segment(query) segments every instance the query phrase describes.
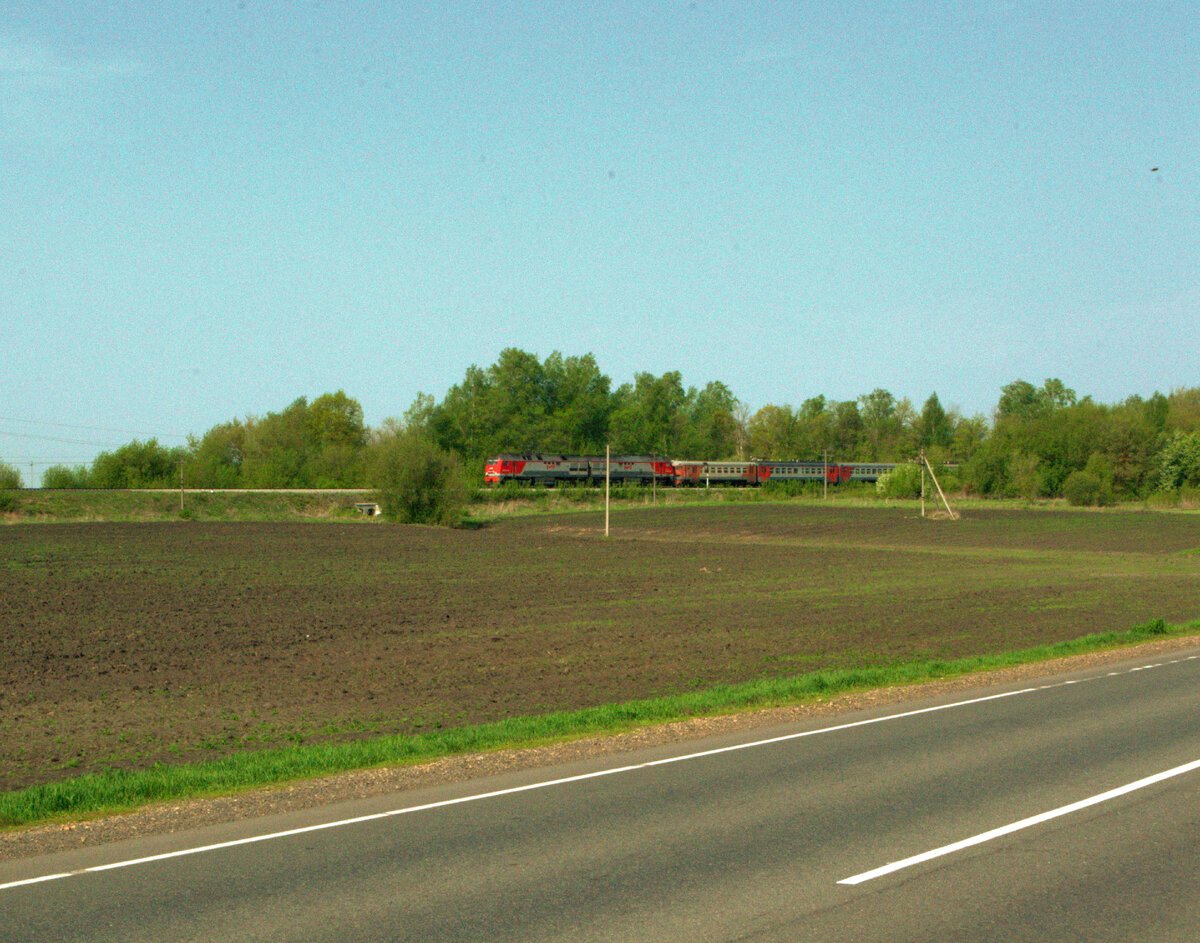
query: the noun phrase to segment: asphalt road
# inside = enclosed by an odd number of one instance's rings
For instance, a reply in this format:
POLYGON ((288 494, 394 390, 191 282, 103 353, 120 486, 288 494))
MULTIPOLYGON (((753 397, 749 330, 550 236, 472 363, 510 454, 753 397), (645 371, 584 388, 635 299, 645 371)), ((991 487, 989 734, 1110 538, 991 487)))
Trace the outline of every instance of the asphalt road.
POLYGON ((0 864, 0 940, 442 940, 965 941, 988 940, 1189 941, 1200 936, 1200 651, 1187 649, 1154 662, 1130 662, 1022 687, 977 689, 956 701, 924 701, 802 726, 776 728, 299 813, 0 864))

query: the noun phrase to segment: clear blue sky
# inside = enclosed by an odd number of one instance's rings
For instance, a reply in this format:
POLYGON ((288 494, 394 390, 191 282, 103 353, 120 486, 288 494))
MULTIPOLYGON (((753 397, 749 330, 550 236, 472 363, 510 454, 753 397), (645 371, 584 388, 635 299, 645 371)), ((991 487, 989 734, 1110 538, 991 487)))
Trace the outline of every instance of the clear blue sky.
POLYGON ((968 414, 990 412, 1006 382, 1054 377, 1104 403, 1200 383, 1200 9, 1192 2, 823 2, 740 0, 564 2, 0 1, 0 460, 81 463, 138 435, 173 445, 222 421, 281 409, 294 399, 342 389, 362 402, 369 425, 403 412, 421 391, 440 399, 472 363, 487 367, 509 345, 545 355, 591 353, 616 385, 643 371, 680 370, 688 386, 721 379, 749 406, 856 397, 880 386, 920 404, 931 392, 968 414))

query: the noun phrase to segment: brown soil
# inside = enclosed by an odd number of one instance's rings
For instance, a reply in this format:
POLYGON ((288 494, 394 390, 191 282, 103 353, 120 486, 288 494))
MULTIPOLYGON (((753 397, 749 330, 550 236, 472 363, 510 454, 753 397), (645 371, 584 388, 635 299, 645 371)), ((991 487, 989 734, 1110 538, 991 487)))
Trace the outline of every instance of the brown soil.
POLYGON ((605 541, 599 514, 502 521, 475 532, 360 524, 134 524, 20 525, 0 528, 0 789, 8 790, 97 770, 210 759, 236 751, 431 729, 679 692, 727 682, 923 657, 952 658, 1130 627, 1155 616, 1177 621, 1197 617, 1200 518, 1188 515, 972 512, 959 521, 924 521, 909 511, 749 505, 616 513, 613 538, 605 541))

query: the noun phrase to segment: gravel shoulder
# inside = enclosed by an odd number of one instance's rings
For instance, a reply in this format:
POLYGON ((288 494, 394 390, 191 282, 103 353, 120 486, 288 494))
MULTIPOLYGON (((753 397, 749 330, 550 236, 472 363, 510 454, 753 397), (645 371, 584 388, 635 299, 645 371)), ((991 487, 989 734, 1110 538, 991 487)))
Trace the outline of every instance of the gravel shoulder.
POLYGON ((509 771, 548 767, 590 757, 622 753, 649 746, 685 742, 734 731, 753 729, 953 693, 986 686, 1046 678, 1132 659, 1153 657, 1200 645, 1200 636, 1189 636, 971 675, 949 680, 849 694, 819 703, 679 721, 604 737, 592 737, 540 747, 456 756, 421 765, 372 769, 305 781, 224 797, 155 804, 133 812, 74 822, 0 831, 0 860, 26 858, 79 847, 102 845, 141 835, 173 833, 208 825, 283 813, 452 782, 466 782, 509 771))

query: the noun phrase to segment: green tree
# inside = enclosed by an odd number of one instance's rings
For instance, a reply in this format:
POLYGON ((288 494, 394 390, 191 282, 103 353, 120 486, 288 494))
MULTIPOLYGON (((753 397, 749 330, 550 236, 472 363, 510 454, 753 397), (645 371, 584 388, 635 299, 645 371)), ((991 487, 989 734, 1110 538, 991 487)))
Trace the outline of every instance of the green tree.
POLYGON ((749 421, 748 428, 749 452, 753 457, 763 459, 780 459, 795 458, 800 454, 798 441, 800 428, 796 413, 788 406, 777 406, 768 404, 760 408, 749 421))
POLYGON ((278 413, 269 413, 263 418, 250 417, 246 420, 245 447, 241 469, 242 486, 249 488, 302 488, 310 486, 306 468, 311 450, 309 434, 307 398, 302 396, 278 413))
POLYGON ((888 390, 877 388, 870 393, 859 398, 865 455, 861 449, 856 449, 855 453, 870 461, 878 461, 886 454, 892 451, 898 439, 902 421, 897 414, 897 403, 894 396, 888 390))
POLYGON ((185 477, 189 487, 211 489, 234 489, 242 486, 241 470, 246 450, 247 427, 236 420, 212 426, 201 438, 190 437, 188 443, 188 458, 186 464, 185 477))
MULTIPOLYGON (((261 418, 249 417, 240 429, 234 423, 219 437, 203 473, 198 469, 197 474, 212 474, 228 479, 235 464, 241 487, 254 488, 317 488, 360 487, 366 480, 363 466, 368 436, 360 404, 340 390, 335 393, 320 395, 310 404, 306 397, 299 397, 284 409, 261 418)), ((198 460, 204 451, 198 450, 198 460)))
POLYGON ((508 447, 521 451, 550 450, 559 451, 561 443, 553 442, 554 423, 552 417, 555 405, 550 379, 536 355, 514 348, 509 348, 502 351, 496 364, 489 371, 490 399, 489 410, 493 418, 493 428, 510 443, 508 447))
POLYGON ((416 399, 405 412, 402 420, 404 428, 417 429, 431 435, 433 422, 436 412, 437 404, 433 396, 424 393, 418 392, 416 399))
POLYGON ((1030 419, 1041 413, 1044 404, 1035 386, 1024 380, 1016 380, 1002 388, 996 411, 998 422, 1009 418, 1030 419))
POLYGON ((1054 378, 1049 378, 1044 381, 1040 396, 1050 411, 1065 409, 1076 404, 1077 400, 1075 391, 1066 387, 1060 379, 1054 378))
POLYGON ((433 436, 440 446, 470 460, 475 460, 496 452, 515 450, 521 446, 507 440, 499 427, 501 418, 493 397, 493 383, 488 373, 473 364, 467 370, 462 382, 451 388, 431 416, 430 425, 433 436))
POLYGON ((1010 478, 1007 457, 994 441, 988 440, 979 445, 961 468, 961 476, 964 485, 969 492, 985 496, 1003 496, 1009 493, 1010 478))
POLYGON ((610 379, 600 372, 592 355, 565 357, 555 351, 542 364, 535 355, 515 348, 504 349, 496 363, 485 370, 473 365, 468 369, 463 381, 450 389, 443 401, 428 411, 427 427, 439 445, 473 462, 488 455, 503 451, 584 453, 602 451, 607 440, 609 417, 615 404, 610 392, 610 379))
POLYGON ((364 484, 363 462, 364 452, 368 437, 361 405, 339 389, 336 393, 319 395, 309 406, 307 411, 309 448, 305 478, 312 487, 325 488, 350 487, 364 484))
POLYGON ((1176 432, 1163 448, 1158 457, 1158 486, 1160 490, 1171 490, 1186 486, 1200 486, 1200 432, 1192 432, 1188 433, 1176 432))
POLYGON ((1200 431, 1200 387, 1173 390, 1167 398, 1167 415, 1165 423, 1165 429, 1186 433, 1200 431))
POLYGON ((336 445, 360 448, 366 443, 366 434, 362 406, 340 389, 333 393, 327 393, 317 397, 308 407, 307 412, 310 433, 314 441, 320 445, 336 445))
POLYGON ((679 457, 693 457, 683 455, 684 435, 688 419, 688 396, 683 387, 681 374, 675 370, 656 377, 648 373, 637 373, 633 384, 623 384, 615 394, 616 404, 610 420, 610 435, 614 452, 630 454, 641 453, 664 453, 679 457))
POLYGON ((611 394, 611 380, 600 371, 592 354, 565 358, 555 351, 544 362, 544 373, 548 395, 549 417, 549 444, 556 451, 581 454, 602 452, 607 439, 609 421, 614 405, 611 394))
POLYGON ((1160 392, 1156 392, 1143 404, 1138 397, 1132 397, 1126 402, 1132 406, 1140 405, 1143 409, 1146 422, 1156 432, 1161 432, 1166 428, 1170 412, 1170 400, 1160 392))
POLYGON ((1075 392, 1056 379, 1047 379, 1040 389, 1021 379, 1004 387, 996 412, 996 421, 990 438, 994 453, 1007 456, 1007 485, 1009 494, 1030 498, 1040 495, 1051 496, 1060 494, 1064 481, 1073 470, 1082 470, 1096 445, 1103 420, 1102 410, 1089 399, 1077 403, 1075 392))
POLYGON ((868 447, 864 444, 864 422, 857 402, 852 400, 831 404, 832 420, 829 426, 829 441, 830 459, 840 461, 847 461, 865 457, 864 453, 868 447))
POLYGON ((986 418, 980 414, 970 417, 959 417, 954 420, 952 440, 950 450, 960 462, 969 462, 980 448, 988 440, 989 430, 989 424, 986 418))
POLYGON ((688 389, 686 410, 687 415, 682 437, 681 447, 683 454, 704 456, 713 459, 727 459, 737 454, 739 433, 735 416, 739 403, 727 386, 719 381, 711 381, 702 390, 688 389))
POLYGON ((1036 419, 1058 410, 1064 409, 1075 404, 1076 400, 1075 391, 1066 387, 1061 380, 1054 378, 1046 379, 1041 388, 1034 387, 1029 381, 1018 380, 1003 387, 997 410, 998 418, 1036 419))
POLYGON ((787 457, 792 458, 823 458, 824 451, 832 445, 832 427, 834 416, 824 395, 820 395, 804 400, 795 414, 797 427, 795 443, 787 457))
POLYGON ((927 449, 937 447, 948 449, 953 444, 954 426, 952 418, 943 408, 935 391, 926 401, 922 408, 917 424, 917 438, 920 448, 927 449))

